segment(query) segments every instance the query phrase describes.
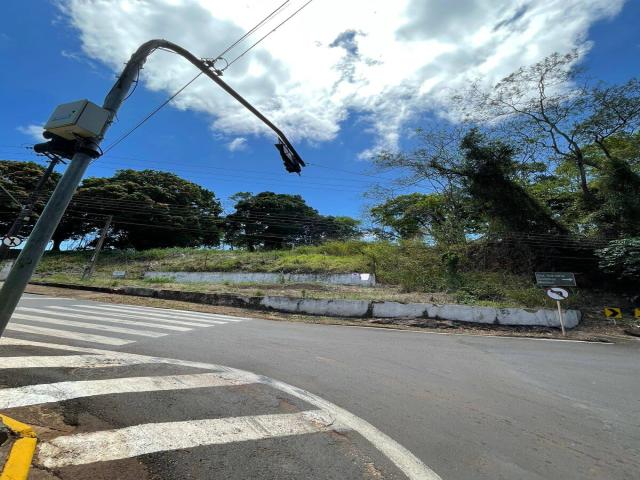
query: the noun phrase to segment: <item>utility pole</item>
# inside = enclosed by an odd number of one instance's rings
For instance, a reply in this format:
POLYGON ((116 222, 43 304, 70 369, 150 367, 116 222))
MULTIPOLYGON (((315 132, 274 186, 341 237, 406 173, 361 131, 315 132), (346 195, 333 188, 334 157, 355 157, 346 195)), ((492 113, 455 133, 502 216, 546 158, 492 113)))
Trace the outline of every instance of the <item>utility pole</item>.
MULTIPOLYGON (((57 163, 61 161, 60 157, 52 155, 48 166, 31 193, 25 204, 21 206, 21 211, 13 223, 5 236, 9 237, 18 236, 20 233, 25 223, 28 222, 31 217, 34 206, 40 191, 50 177, 54 170, 57 163)), ((9 249, 8 245, 0 244, 0 262, 6 259, 9 249)))
POLYGON ((90 279, 94 272, 97 262, 99 254, 102 248, 112 221, 113 217, 112 215, 109 215, 101 232, 101 234, 89 263, 85 268, 82 276, 82 280, 90 279))
POLYGON ((54 138, 50 142, 53 148, 57 143, 71 161, 63 176, 60 180, 0 291, 0 336, 1 336, 64 213, 87 168, 93 159, 98 158, 101 154, 99 146, 119 109, 149 55, 160 48, 172 51, 189 61, 250 111, 277 134, 279 142, 276 146, 284 162, 287 171, 299 173, 305 164, 285 135, 268 119, 220 78, 211 63, 197 57, 185 49, 167 40, 157 39, 142 44, 130 58, 117 81, 105 98, 102 108, 108 112, 108 119, 97 136, 67 142, 54 138))

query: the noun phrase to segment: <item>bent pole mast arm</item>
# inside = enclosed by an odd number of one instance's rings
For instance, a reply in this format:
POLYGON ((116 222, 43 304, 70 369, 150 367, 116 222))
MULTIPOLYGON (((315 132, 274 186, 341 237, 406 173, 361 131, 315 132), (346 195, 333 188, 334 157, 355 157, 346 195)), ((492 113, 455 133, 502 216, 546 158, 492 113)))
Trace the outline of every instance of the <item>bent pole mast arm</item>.
POLYGON ((184 57, 236 99, 277 134, 281 143, 276 145, 289 172, 299 172, 304 163, 284 134, 270 121, 216 75, 203 60, 196 57, 185 49, 165 40, 152 40, 141 45, 128 62, 118 80, 104 100, 103 108, 109 111, 109 118, 98 137, 84 139, 78 142, 72 142, 71 162, 56 187, 32 231, 24 247, 13 266, 0 290, 0 337, 11 317, 53 234, 58 225, 91 161, 99 156, 97 150, 119 108, 124 101, 134 81, 149 55, 159 48, 170 50, 184 57))
POLYGON ((181 56, 189 61, 251 112, 272 130, 293 155, 295 163, 304 166, 305 164, 291 143, 280 129, 276 127, 273 123, 254 107, 237 92, 222 80, 211 69, 207 63, 184 48, 178 45, 163 39, 155 39, 142 44, 132 56, 123 71, 118 81, 107 95, 102 107, 112 112, 109 124, 129 91, 134 81, 149 55, 159 48, 169 50, 181 56))

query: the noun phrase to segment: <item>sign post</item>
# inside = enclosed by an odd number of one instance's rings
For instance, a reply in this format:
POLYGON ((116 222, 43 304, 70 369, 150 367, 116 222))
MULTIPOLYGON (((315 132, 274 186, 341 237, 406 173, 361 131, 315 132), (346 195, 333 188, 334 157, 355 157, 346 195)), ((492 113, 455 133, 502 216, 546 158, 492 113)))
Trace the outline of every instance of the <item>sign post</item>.
POLYGON ((567 336, 566 335, 564 324, 563 314, 561 306, 561 301, 566 299, 569 295, 568 291, 562 288, 554 287, 546 289, 546 292, 549 297, 556 300, 558 312, 559 320, 563 336, 567 336))

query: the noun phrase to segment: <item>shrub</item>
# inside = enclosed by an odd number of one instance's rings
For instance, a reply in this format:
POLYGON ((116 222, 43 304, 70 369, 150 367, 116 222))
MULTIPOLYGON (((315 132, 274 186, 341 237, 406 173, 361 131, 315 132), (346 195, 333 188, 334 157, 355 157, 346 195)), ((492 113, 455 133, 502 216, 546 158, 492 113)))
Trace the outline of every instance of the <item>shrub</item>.
POLYGON ((620 280, 627 280, 640 281, 640 237, 633 237, 609 242, 607 247, 597 250, 596 254, 599 259, 599 268, 606 273, 614 275, 620 280))

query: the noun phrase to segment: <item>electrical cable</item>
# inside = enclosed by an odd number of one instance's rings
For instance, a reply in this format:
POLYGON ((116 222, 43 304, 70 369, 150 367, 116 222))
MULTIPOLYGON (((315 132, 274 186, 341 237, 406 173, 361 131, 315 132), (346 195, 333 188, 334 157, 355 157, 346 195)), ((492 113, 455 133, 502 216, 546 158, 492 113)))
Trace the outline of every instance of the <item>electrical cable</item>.
POLYGON ((184 90, 203 74, 203 72, 200 72, 196 75, 189 81, 171 96, 153 110, 148 114, 131 129, 125 133, 115 141, 108 146, 104 151, 105 155, 117 145, 123 141, 146 122, 154 115, 181 93, 184 90))
MULTIPOLYGON (((287 0, 278 7, 266 17, 247 32, 235 42, 225 49, 222 53, 218 54, 215 58, 216 59, 222 58, 224 54, 228 52, 237 45, 243 40, 249 36, 267 21, 271 18, 278 12, 286 5, 288 4, 290 0, 287 0)), ((226 64, 228 65, 222 70, 226 70, 230 64, 226 64)))
POLYGON ((311 3, 314 0, 309 0, 299 8, 292 14, 265 35, 230 62, 228 64, 226 68, 228 68, 236 62, 251 50, 274 32, 281 26, 288 22, 292 18, 311 3))
MULTIPOLYGON (((153 116, 180 94, 198 78, 204 73, 201 71, 177 91, 143 118, 141 121, 132 128, 126 132, 114 142, 109 145, 104 151, 104 154, 108 152, 132 134, 136 130, 149 120, 153 116)), ((228 51, 258 28, 286 5, 289 0, 287 0, 275 10, 272 12, 236 42, 225 50, 223 54, 228 51)), ((284 23, 286 23, 289 19, 295 15, 313 0, 309 0, 306 4, 295 12, 283 22, 257 42, 258 43, 284 23)), ((255 43, 247 51, 243 52, 240 56, 244 55, 249 50, 255 46, 255 43)), ((225 66, 225 70, 233 63, 232 61, 225 66)), ((126 97, 128 98, 133 92, 132 92, 126 97)), ((217 57, 215 58, 220 58, 222 54, 217 57)))

